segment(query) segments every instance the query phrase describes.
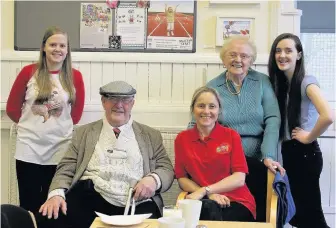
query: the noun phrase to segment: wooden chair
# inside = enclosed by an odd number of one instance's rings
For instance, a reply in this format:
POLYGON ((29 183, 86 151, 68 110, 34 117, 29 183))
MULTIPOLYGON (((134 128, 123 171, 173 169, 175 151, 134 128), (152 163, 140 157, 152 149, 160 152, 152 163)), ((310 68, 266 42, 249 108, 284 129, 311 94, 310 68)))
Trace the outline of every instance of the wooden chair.
MULTIPOLYGON (((278 197, 274 191, 273 188, 273 183, 275 176, 269 169, 267 172, 267 191, 266 210, 266 222, 272 224, 274 228, 276 228, 277 214, 277 205, 278 197)), ((184 199, 185 199, 188 194, 188 192, 184 192, 183 190, 178 196, 176 204, 178 204, 178 201, 184 199)))

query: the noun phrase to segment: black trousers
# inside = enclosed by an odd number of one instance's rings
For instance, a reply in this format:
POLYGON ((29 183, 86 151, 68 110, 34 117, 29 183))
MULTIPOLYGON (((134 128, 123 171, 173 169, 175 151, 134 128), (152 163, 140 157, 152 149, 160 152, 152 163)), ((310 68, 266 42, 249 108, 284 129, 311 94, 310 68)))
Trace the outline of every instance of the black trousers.
POLYGON ((16 160, 16 169, 18 182, 20 205, 21 207, 34 213, 38 211, 42 204, 46 201, 50 184, 54 175, 56 171, 56 165, 42 165, 16 160))
POLYGON ((251 193, 254 197, 256 204, 256 221, 259 222, 265 222, 266 220, 266 212, 267 190, 267 167, 259 160, 255 158, 246 156, 246 159, 248 167, 249 173, 246 177, 245 182, 251 193))
MULTIPOLYGON (((119 207, 112 205, 108 202, 98 193, 94 189, 94 183, 90 180, 85 180, 83 181, 79 181, 70 191, 66 193, 67 215, 64 215, 60 210, 58 219, 48 219, 40 214, 35 214, 36 218, 39 228, 80 228, 89 228, 92 223, 97 216, 94 211, 100 212, 104 214, 111 215, 123 215, 125 207, 119 207)), ((152 216, 149 218, 158 218, 162 216, 159 209, 154 201, 150 201, 139 204, 136 208, 135 214, 152 213, 152 216)))
POLYGON ((321 196, 319 182, 320 175, 323 167, 323 160, 321 151, 317 141, 310 144, 303 144, 296 140, 291 140, 282 143, 282 150, 283 164, 288 176, 291 188, 291 192, 293 197, 296 208, 296 214, 290 222, 291 225, 301 228, 324 228, 329 227, 326 223, 322 209, 321 202, 321 196))
POLYGON ((249 209, 245 207, 245 206, 241 204, 236 202, 232 202, 230 203, 230 207, 222 207, 216 202, 212 200, 208 199, 202 199, 202 207, 200 216, 200 220, 224 221, 237 221, 250 222, 255 221, 253 216, 249 209))

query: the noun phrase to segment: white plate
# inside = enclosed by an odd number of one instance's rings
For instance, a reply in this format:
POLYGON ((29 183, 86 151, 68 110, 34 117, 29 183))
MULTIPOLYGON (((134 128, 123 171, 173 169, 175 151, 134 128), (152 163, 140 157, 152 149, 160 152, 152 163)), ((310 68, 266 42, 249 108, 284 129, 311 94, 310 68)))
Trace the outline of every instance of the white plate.
POLYGON ((134 225, 142 223, 145 219, 149 218, 152 214, 146 214, 128 215, 115 215, 111 216, 107 215, 97 212, 95 212, 100 218, 102 222, 110 225, 121 226, 127 226, 134 225))

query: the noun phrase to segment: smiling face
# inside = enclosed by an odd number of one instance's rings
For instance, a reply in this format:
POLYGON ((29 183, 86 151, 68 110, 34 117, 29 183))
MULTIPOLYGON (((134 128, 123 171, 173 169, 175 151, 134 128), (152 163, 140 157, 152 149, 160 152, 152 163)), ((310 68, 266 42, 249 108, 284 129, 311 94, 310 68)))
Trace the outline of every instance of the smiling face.
POLYGON ((54 34, 47 39, 44 46, 43 50, 45 54, 47 63, 49 69, 53 69, 58 66, 62 66, 63 62, 65 59, 67 55, 68 51, 68 40, 66 35, 62 34, 54 34))
POLYGON ((224 56, 223 61, 224 66, 226 67, 228 72, 233 76, 242 77, 246 76, 250 67, 252 63, 252 58, 253 50, 246 42, 238 40, 237 41, 233 41, 229 47, 228 48, 224 56))
POLYGON ((216 97, 213 93, 209 92, 204 92, 199 95, 194 104, 192 112, 193 112, 196 122, 197 126, 199 127, 212 129, 214 126, 218 118, 219 112, 219 103, 216 97))
POLYGON ((102 104, 105 111, 105 113, 107 120, 110 124, 111 126, 115 127, 119 127, 125 124, 129 121, 131 115, 131 111, 135 102, 133 97, 106 97, 102 96, 102 104))
POLYGON ((294 72, 296 66, 296 62, 300 59, 302 54, 300 54, 302 53, 297 51, 296 46, 294 40, 290 39, 283 39, 277 44, 275 52, 275 60, 278 67, 278 68, 286 74, 292 76, 294 72))

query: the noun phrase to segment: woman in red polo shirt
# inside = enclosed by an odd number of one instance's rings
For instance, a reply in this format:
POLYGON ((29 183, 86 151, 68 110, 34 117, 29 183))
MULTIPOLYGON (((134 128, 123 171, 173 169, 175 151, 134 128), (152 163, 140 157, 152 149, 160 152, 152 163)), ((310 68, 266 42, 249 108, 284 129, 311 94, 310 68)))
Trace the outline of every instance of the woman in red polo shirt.
POLYGON ((196 120, 196 125, 192 128, 179 133, 175 141, 175 175, 182 190, 190 193, 186 198, 191 199, 202 200, 202 208, 200 218, 202 220, 239 221, 254 221, 256 216, 256 208, 255 201, 245 183, 245 177, 248 172, 248 169, 243 150, 239 134, 235 131, 229 128, 224 127, 217 123, 218 115, 222 109, 220 100, 218 94, 214 89, 206 87, 201 87, 194 92, 190 108, 196 120))

